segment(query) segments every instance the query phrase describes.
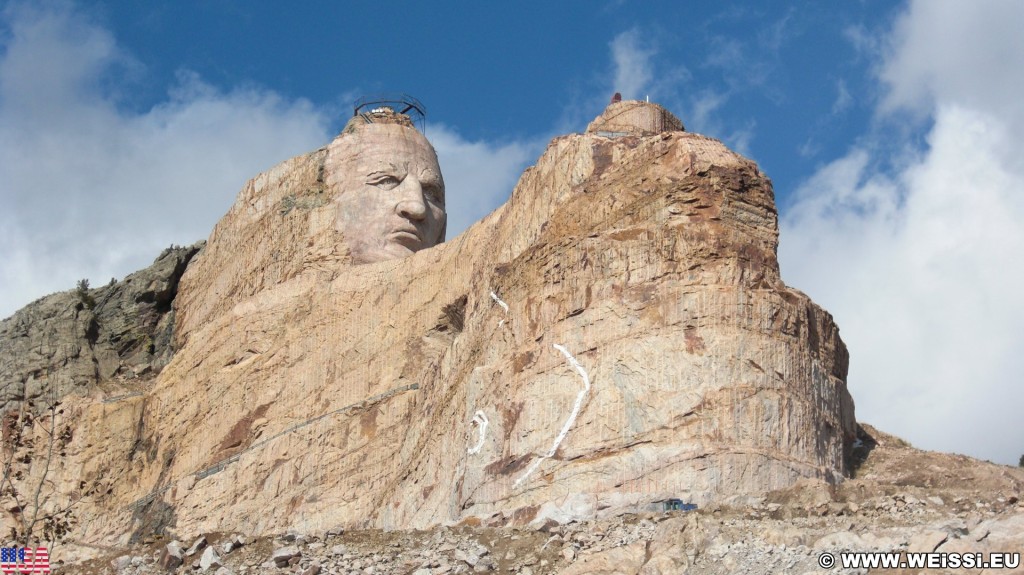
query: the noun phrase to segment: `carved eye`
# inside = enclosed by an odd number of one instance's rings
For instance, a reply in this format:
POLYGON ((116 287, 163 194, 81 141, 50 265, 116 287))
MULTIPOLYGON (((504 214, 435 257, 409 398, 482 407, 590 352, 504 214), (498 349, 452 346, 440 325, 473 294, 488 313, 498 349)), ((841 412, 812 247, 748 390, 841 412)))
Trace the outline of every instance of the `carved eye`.
POLYGON ((423 186, 423 191, 426 197, 434 203, 440 204, 444 204, 444 196, 443 189, 439 186, 435 184, 425 184, 423 186))
POLYGON ((390 190, 398 186, 401 182, 397 177, 390 175, 378 175, 370 179, 368 183, 385 190, 390 190))

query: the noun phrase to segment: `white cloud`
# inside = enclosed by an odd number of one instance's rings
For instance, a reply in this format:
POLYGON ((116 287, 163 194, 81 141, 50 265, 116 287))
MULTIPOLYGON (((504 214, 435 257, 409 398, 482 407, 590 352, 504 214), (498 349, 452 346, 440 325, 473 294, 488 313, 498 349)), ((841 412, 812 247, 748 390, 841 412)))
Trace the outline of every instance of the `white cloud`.
POLYGON ((745 157, 752 157, 753 153, 750 145, 756 136, 756 129, 757 123, 753 120, 748 120, 744 125, 735 128, 720 137, 732 149, 745 157))
POLYGON ((465 140, 452 129, 442 125, 432 124, 427 135, 437 151, 440 164, 443 170, 447 194, 447 208, 448 215, 447 238, 451 240, 506 201, 523 171, 541 152, 546 141, 512 141, 501 143, 480 141, 472 142, 465 140))
POLYGON ((713 117, 720 109, 727 99, 727 95, 706 89, 699 92, 695 97, 690 107, 690 112, 689 117, 695 126, 705 126, 714 124, 713 117))
POLYGON ((795 8, 790 8, 787 13, 767 26, 758 31, 757 36, 758 44, 768 51, 776 55, 784 44, 795 36, 792 23, 793 17, 795 12, 795 8))
POLYGON ((1019 96, 1024 88, 1024 50, 1020 41, 1020 27, 1024 19, 1024 3, 994 0, 965 3, 954 0, 937 0, 928 2, 914 2, 909 10, 898 19, 894 33, 889 42, 890 56, 882 66, 881 77, 890 89, 885 105, 887 110, 925 109, 949 101, 994 114, 1003 122, 1009 122, 1014 130, 1024 129, 1024 107, 1019 96))
MULTIPOLYGON (((913 139, 876 145, 882 138, 871 138, 820 170, 802 186, 793 205, 785 213, 780 249, 784 277, 834 314, 851 353, 850 385, 859 419, 906 438, 919 447, 961 452, 1014 465, 1024 448, 1024 426, 1020 425, 1024 388, 1020 383, 1024 360, 1019 348, 1024 327, 1024 301, 1015 292, 1024 280, 1020 254, 1024 251, 1024 168, 1017 152, 1024 144, 1020 123, 1021 105, 1012 101, 1024 83, 1024 47, 1007 42, 1007 21, 1022 21, 1005 11, 1020 4, 912 2, 883 45, 889 46, 878 69, 888 95, 880 106, 880 129, 902 135, 897 125, 907 113, 932 123, 923 147, 913 139), (880 169, 895 146, 902 158, 886 173, 880 169)), ((861 44, 873 43, 858 35, 861 44)))
POLYGON ((121 51, 111 35, 65 4, 43 9, 13 3, 4 10, 0 24, 4 30, 0 59, 0 196, 4 209, 0 217, 0 316, 5 317, 31 300, 50 292, 73 287, 77 278, 89 278, 95 286, 145 266, 168 244, 187 244, 206 237, 216 220, 225 212, 246 179, 288 157, 315 148, 328 139, 326 117, 305 100, 287 101, 267 90, 251 88, 223 92, 209 86, 193 74, 183 73, 165 101, 145 112, 125 111, 118 106, 118 76, 133 59, 121 51))
POLYGON ((652 47, 643 45, 640 31, 635 28, 616 36, 610 44, 614 69, 614 90, 620 92, 624 99, 643 99, 654 78, 653 65, 651 59, 656 52, 652 47))
POLYGON ((840 114, 849 109, 853 102, 853 97, 848 89, 844 80, 840 78, 836 84, 837 95, 832 107, 832 113, 835 115, 840 114))
MULTIPOLYGON (((119 48, 113 36, 68 5, 39 9, 22 4, 8 6, 0 18, 6 33, 0 41, 0 199, 5 208, 0 214, 0 317, 6 317, 28 302, 51 292, 73 288, 78 278, 89 278, 94 286, 147 266, 165 246, 204 240, 247 179, 290 157, 317 148, 329 140, 327 113, 304 100, 289 101, 266 89, 240 88, 226 92, 208 85, 196 74, 183 70, 162 103, 139 113, 118 106, 119 76, 126 68, 137 74, 141 66, 119 48)), ((506 200, 523 169, 543 148, 545 141, 469 142, 444 125, 432 124, 428 135, 438 151, 448 190, 448 238, 452 238, 506 200)))

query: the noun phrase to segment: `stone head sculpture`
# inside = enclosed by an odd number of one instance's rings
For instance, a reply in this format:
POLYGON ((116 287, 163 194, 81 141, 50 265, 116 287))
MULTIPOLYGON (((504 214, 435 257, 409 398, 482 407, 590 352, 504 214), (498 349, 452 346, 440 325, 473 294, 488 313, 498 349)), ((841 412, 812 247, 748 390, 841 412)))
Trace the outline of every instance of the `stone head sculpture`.
POLYGON ((338 137, 329 145, 325 165, 325 184, 336 196, 337 215, 336 224, 348 245, 353 263, 367 263, 404 257, 444 241, 446 224, 444 184, 434 149, 406 116, 388 111, 353 118, 338 137))

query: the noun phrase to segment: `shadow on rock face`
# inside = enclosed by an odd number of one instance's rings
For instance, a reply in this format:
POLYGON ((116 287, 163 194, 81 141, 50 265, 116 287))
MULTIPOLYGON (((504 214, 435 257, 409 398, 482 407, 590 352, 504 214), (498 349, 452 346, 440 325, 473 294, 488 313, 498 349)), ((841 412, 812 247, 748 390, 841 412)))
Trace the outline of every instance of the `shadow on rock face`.
POLYGON ((140 506, 133 511, 132 520, 135 525, 129 540, 130 543, 139 543, 149 536, 160 535, 167 535, 167 529, 176 525, 175 507, 161 500, 157 499, 140 506))
POLYGON ((862 426, 858 424, 856 430, 856 439, 850 451, 848 466, 851 478, 856 478, 859 470, 864 464, 873 450, 877 447, 878 443, 872 435, 862 426))

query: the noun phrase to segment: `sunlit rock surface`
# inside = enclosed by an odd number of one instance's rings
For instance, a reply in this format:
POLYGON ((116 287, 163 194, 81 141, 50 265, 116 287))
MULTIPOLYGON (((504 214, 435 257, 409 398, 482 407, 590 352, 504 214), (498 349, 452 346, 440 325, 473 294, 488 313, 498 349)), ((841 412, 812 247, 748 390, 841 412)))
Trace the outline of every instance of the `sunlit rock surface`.
POLYGON ((114 402, 71 397, 61 406, 73 432, 48 472, 47 505, 59 507, 76 500, 67 541, 82 544, 115 544, 156 532, 193 533, 228 529, 250 534, 343 527, 417 528, 462 522, 499 525, 567 521, 647 508, 671 497, 704 505, 730 496, 784 488, 803 478, 842 479, 855 433, 853 404, 845 385, 848 355, 830 315, 781 280, 776 256, 777 218, 770 181, 755 166, 714 139, 681 131, 652 132, 642 128, 603 130, 557 137, 518 183, 508 202, 458 237, 402 259, 352 266, 337 222, 338 202, 324 182, 325 148, 285 162, 250 181, 185 274, 175 301, 177 353, 147 393, 114 402))

